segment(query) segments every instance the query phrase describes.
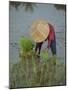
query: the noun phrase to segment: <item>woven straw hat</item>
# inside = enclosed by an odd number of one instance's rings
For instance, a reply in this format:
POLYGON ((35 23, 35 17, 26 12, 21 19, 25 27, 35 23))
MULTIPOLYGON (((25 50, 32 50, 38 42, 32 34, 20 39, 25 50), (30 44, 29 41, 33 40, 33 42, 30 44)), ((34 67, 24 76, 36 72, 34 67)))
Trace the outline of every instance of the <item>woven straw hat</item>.
POLYGON ((40 19, 33 21, 33 22, 31 26, 31 34, 30 32, 32 39, 36 42, 41 42, 45 40, 48 36, 49 32, 49 25, 48 24, 45 20, 40 19))

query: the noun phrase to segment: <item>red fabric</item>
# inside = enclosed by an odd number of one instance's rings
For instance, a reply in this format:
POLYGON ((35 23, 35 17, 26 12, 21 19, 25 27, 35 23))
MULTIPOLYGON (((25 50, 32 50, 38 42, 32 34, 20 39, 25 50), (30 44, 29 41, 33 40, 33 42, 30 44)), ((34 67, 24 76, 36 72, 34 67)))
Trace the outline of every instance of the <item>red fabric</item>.
POLYGON ((55 37, 55 34, 53 26, 50 24, 49 25, 49 29, 50 31, 48 37, 48 49, 50 47, 51 43, 52 39, 53 41, 55 37))

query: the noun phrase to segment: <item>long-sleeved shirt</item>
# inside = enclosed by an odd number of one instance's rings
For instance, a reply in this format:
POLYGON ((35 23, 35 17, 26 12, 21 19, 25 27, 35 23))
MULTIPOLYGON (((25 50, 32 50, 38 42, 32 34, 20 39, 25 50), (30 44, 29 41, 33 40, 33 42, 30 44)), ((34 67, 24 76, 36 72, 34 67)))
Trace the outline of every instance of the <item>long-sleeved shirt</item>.
POLYGON ((55 34, 53 26, 50 24, 49 25, 49 31, 50 29, 49 34, 47 40, 48 38, 48 49, 50 47, 51 43, 51 41, 55 39, 55 34))

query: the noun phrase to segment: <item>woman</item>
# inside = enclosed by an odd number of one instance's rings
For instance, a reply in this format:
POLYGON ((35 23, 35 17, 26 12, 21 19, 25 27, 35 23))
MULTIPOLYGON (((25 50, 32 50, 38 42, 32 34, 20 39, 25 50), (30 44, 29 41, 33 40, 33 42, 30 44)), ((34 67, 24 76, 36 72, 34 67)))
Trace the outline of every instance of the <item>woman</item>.
MULTIPOLYGON (((51 49, 51 51, 53 55, 56 55, 56 41, 55 32, 53 26, 49 23, 48 22, 49 26, 49 34, 46 40, 45 41, 49 40, 48 41, 48 45, 46 49, 47 52, 50 47, 51 49)), ((40 53, 43 42, 39 42, 41 43, 36 43, 35 53, 36 52, 37 54, 37 50, 39 50, 38 53, 39 56, 40 54, 40 53)))

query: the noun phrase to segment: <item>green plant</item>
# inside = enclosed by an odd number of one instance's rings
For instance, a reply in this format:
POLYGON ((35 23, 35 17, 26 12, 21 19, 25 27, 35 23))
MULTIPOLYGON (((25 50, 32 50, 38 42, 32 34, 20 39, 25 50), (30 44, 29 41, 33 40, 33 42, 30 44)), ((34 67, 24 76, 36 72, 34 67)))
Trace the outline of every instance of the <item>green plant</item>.
MULTIPOLYGON (((34 54, 32 58, 31 56, 31 59, 27 58, 24 59, 22 56, 21 59, 18 63, 17 61, 17 64, 12 65, 12 68, 10 68, 10 88, 14 88, 27 87, 42 86, 46 86, 61 85, 65 85, 65 69, 64 71, 65 67, 62 63, 60 63, 55 65, 54 63, 55 59, 55 57, 50 58, 50 59, 45 62, 41 63, 42 62, 37 62, 37 59, 39 58, 35 58, 34 54)), ((56 60, 57 62, 59 61, 57 60, 56 60)))
POLYGON ((34 46, 32 42, 32 41, 25 37, 22 37, 21 39, 20 37, 19 44, 21 48, 22 49, 24 50, 22 51, 27 51, 25 52, 32 50, 33 46, 34 46))
POLYGON ((42 62, 44 62, 48 60, 48 52, 46 52, 42 51, 41 54, 41 58, 42 62))

